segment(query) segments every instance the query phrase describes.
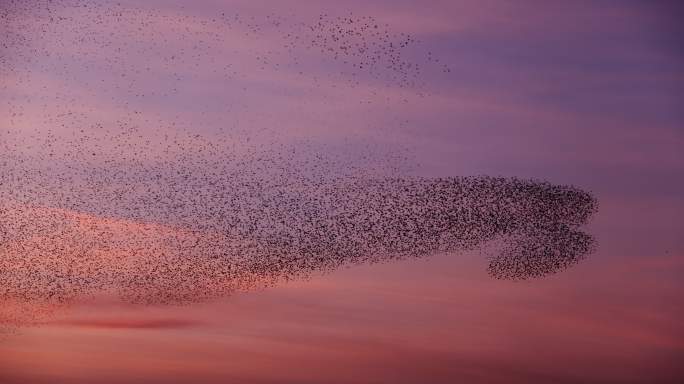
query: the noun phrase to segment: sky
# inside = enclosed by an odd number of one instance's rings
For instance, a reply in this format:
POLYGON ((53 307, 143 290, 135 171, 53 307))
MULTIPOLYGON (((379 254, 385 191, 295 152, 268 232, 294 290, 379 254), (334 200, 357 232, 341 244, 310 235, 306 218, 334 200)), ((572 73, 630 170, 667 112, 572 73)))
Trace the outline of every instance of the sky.
MULTIPOLYGON (((225 383, 453 383, 577 383, 676 383, 684 379, 684 307, 682 303, 684 184, 684 49, 679 4, 663 1, 420 1, 114 1, 0 1, 3 43, 0 49, 0 144, 5 175, 0 193, 3 230, 10 234, 22 219, 34 231, 19 243, 3 233, 3 282, 13 284, 3 295, 1 321, 17 326, 0 339, 0 383, 225 383), (141 304, 104 289, 54 304, 45 297, 55 287, 33 292, 30 278, 14 279, 30 260, 45 273, 67 273, 71 279, 87 279, 94 269, 69 270, 70 260, 86 255, 97 269, 119 272, 123 265, 164 266, 157 251, 172 247, 164 239, 190 236, 171 218, 150 224, 134 216, 140 191, 116 184, 118 171, 144 180, 147 168, 166 176, 183 167, 204 174, 245 166, 268 181, 269 173, 260 167, 264 158, 307 181, 321 173, 353 178, 361 173, 383 178, 504 177, 571 185, 594 196, 598 208, 583 229, 595 238, 595 250, 574 266, 543 277, 514 281, 493 278, 487 269, 490 246, 321 269, 284 281, 250 283, 261 276, 241 275, 250 287, 234 289, 235 281, 212 280, 212 299, 141 304), (362 34, 332 44, 316 26, 348 25, 369 24, 362 34), (108 249, 93 231, 104 228, 116 238, 144 240, 146 250, 108 249), (93 178, 112 176, 111 188, 131 197, 113 209, 104 186, 93 193, 93 178), (69 222, 72 239, 43 236, 47 216, 69 222), (375 55, 369 50, 348 55, 342 45, 363 39, 394 48, 375 55), (65 195, 82 203, 81 210, 61 204, 65 195), (173 138, 165 149, 154 144, 162 137, 173 138), (97 173, 70 174, 76 165, 97 173), (50 260, 40 252, 60 248, 50 260), (49 175, 73 175, 67 182, 49 175), (227 168, 212 168, 229 157, 227 168)), ((181 267, 192 271, 201 259, 175 254, 181 267)), ((149 272, 144 269, 122 274, 137 280, 149 272)), ((178 287, 164 286, 165 292, 186 293, 178 287)))

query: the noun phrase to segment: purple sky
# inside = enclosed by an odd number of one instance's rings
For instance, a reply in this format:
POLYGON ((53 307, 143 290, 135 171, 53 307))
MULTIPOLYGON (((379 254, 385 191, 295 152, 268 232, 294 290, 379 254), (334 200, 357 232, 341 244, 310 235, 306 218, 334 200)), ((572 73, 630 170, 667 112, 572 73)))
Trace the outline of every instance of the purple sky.
POLYGON ((81 128, 97 137, 97 125, 133 124, 151 137, 161 132, 198 132, 209 140, 224 135, 247 137, 267 147, 275 142, 295 145, 304 139, 330 152, 353 156, 362 146, 378 155, 404 152, 410 160, 410 173, 425 176, 488 175, 539 179, 592 191, 601 205, 589 228, 598 240, 598 251, 572 269, 544 279, 518 283, 493 280, 485 274, 486 262, 477 252, 383 265, 363 266, 193 307, 136 307, 97 298, 60 313, 46 326, 25 329, 0 343, 0 381, 11 383, 163 382, 348 383, 444 383, 577 382, 618 383, 678 382, 684 378, 684 309, 681 298, 684 263, 684 125, 684 55, 682 9, 676 2, 624 1, 148 1, 143 6, 127 0, 101 9, 122 10, 121 21, 108 16, 101 23, 82 8, 54 6, 57 13, 73 20, 39 26, 46 16, 39 11, 15 12, 14 5, 3 5, 12 19, 1 33, 17 33, 25 42, 0 48, 11 69, 0 72, 0 143, 20 143, 19 150, 29 155, 48 130, 65 137, 81 128), (419 40, 404 56, 423 68, 415 86, 406 87, 388 77, 357 74, 312 49, 283 49, 283 27, 266 27, 251 33, 251 26, 276 17, 291 28, 316 20, 321 14, 371 16, 394 34, 407 33, 419 40), (242 22, 229 28, 214 21, 222 14, 240 14, 242 22))

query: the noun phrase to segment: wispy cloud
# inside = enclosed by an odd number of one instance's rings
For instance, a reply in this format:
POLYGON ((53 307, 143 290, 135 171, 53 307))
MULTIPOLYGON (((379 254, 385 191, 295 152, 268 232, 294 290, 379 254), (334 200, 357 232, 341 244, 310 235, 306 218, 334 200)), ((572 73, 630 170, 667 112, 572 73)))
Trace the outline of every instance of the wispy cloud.
POLYGON ((167 318, 114 318, 81 318, 62 320, 53 320, 46 325, 73 327, 88 328, 115 329, 139 329, 143 330, 152 329, 173 329, 193 327, 203 324, 196 320, 167 318))

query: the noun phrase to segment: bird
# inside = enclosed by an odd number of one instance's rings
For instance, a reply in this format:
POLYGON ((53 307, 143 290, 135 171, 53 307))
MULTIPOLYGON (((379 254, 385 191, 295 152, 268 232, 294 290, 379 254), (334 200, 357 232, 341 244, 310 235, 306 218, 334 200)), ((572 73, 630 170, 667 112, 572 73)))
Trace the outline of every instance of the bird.
MULTIPOLYGON (((369 14, 322 14, 308 22, 273 14, 261 18, 223 10, 209 16, 100 2, 73 0, 34 1, 9 0, 1 9, 3 43, 0 65, 4 90, 12 91, 6 102, 9 126, 0 135, 0 301, 24 304, 0 312, 0 326, 7 329, 38 324, 54 310, 103 293, 113 293, 123 301, 145 305, 188 305, 330 272, 349 265, 384 263, 476 249, 496 239, 503 242, 498 254, 489 260, 488 271, 493 278, 519 280, 542 277, 571 267, 589 255, 595 247, 595 237, 582 230, 599 207, 593 194, 571 185, 556 185, 545 181, 487 176, 420 177, 401 171, 413 165, 405 153, 383 154, 382 148, 355 140, 325 145, 311 137, 293 140, 282 132, 266 107, 247 103, 251 89, 265 86, 254 79, 265 73, 283 73, 303 84, 300 91, 314 96, 321 89, 334 94, 341 87, 355 90, 365 84, 423 94, 425 71, 452 72, 430 51, 417 58, 408 51, 421 47, 419 38, 392 29, 369 14), (209 76, 219 83, 217 97, 203 95, 193 104, 193 85, 209 76), (191 113, 171 115, 157 111, 157 105, 191 108, 191 113), (33 88, 45 76, 62 82, 46 82, 30 97, 15 91, 33 88), (328 73, 310 69, 312 62, 324 62, 328 73), (111 106, 111 117, 96 108, 98 101, 111 106), (228 52, 250 60, 230 63, 228 52), (130 57, 145 58, 144 67, 131 62, 130 57), (235 40, 258 43, 232 48, 235 40), (26 116, 33 110, 43 111, 37 116, 26 116), (165 81, 150 83, 151 75, 165 81), (39 120, 31 129, 26 121, 39 120)), ((360 90, 372 106, 378 93, 360 90)), ((303 106, 300 111, 308 116, 316 113, 303 106)), ((334 96, 320 101, 335 106, 334 96)))

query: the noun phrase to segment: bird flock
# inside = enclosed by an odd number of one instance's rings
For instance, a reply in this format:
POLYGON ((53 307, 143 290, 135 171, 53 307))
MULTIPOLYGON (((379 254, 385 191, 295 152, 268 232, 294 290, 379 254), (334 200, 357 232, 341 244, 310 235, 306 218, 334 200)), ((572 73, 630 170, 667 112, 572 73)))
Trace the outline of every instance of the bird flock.
MULTIPOLYGON (((594 237, 580 229, 598 209, 595 197, 579 188, 534 180, 482 176, 431 178, 412 175, 402 171, 410 160, 402 153, 385 153, 370 144, 327 147, 313 140, 293 140, 273 127, 256 127, 212 131, 204 128, 208 121, 224 127, 235 123, 228 112, 222 119, 207 115, 214 99, 197 100, 196 119, 182 124, 182 118, 155 112, 155 104, 171 105, 207 70, 237 90, 262 68, 309 76, 317 86, 323 86, 324 74, 308 72, 309 60, 329 60, 350 88, 371 81, 419 92, 422 70, 437 59, 412 60, 403 52, 420 41, 408 34, 394 33, 372 16, 321 15, 312 22, 290 22, 285 16, 268 15, 262 19, 225 12, 209 16, 84 1, 12 1, 1 5, 3 43, 1 61, 4 113, 0 136, 0 316, 0 325, 8 328, 37 323, 54 309, 100 294, 112 294, 127 302, 143 304, 181 304, 194 303, 331 271, 350 265, 383 262, 477 249, 492 241, 502 242, 497 254, 489 260, 488 272, 495 278, 519 280, 544 276, 566 269, 586 257, 594 248, 594 237), (227 63, 209 48, 251 39, 277 34, 279 39, 268 39, 251 63, 227 63), (79 94, 55 86, 27 96, 18 92, 46 73, 82 85, 79 94), (90 91, 116 105, 117 117, 103 115, 86 101, 90 91), (145 77, 161 71, 167 80, 153 87, 145 84, 145 77), (177 41, 188 50, 168 53, 165 41, 177 41), (45 42, 45 35, 58 32, 59 48, 45 42), (143 66, 128 59, 137 54, 152 58, 143 66), (108 73, 103 86, 95 75, 100 71, 108 73), (38 118, 29 112, 36 108, 43 111, 38 118), (132 39, 133 48, 121 46, 132 39)), ((449 73, 447 65, 430 68, 449 73)))

